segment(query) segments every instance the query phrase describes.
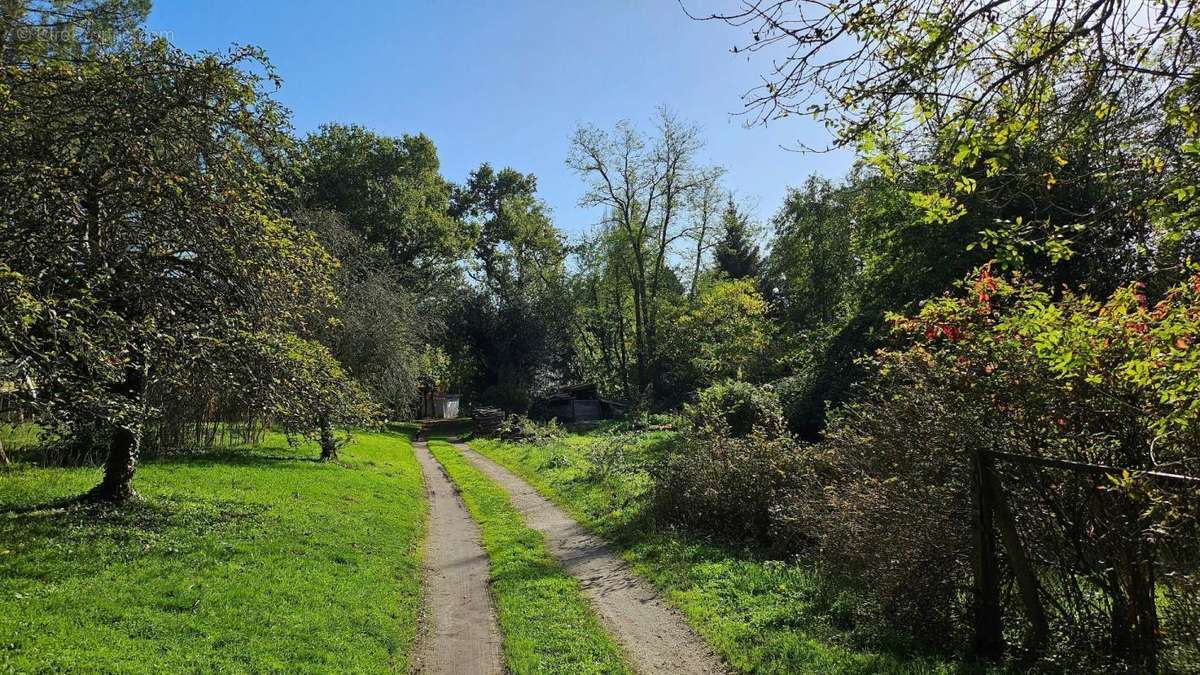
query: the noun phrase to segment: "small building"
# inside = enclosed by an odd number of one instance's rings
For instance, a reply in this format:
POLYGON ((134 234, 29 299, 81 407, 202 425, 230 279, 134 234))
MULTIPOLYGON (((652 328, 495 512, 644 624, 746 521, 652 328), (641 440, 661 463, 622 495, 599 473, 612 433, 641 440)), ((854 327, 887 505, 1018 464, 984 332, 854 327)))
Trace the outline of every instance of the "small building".
POLYGON ((459 416, 460 400, 460 395, 454 394, 447 394, 440 396, 434 396, 434 417, 441 419, 454 419, 459 416))
POLYGON ((599 395, 598 387, 594 382, 562 387, 536 399, 534 403, 533 413, 537 417, 545 419, 554 419, 566 423, 586 422, 619 417, 624 413, 625 404, 605 399, 599 395))
POLYGON ((436 393, 432 391, 426 391, 422 396, 420 406, 420 417, 424 419, 454 419, 458 417, 460 412, 460 394, 450 394, 436 393))

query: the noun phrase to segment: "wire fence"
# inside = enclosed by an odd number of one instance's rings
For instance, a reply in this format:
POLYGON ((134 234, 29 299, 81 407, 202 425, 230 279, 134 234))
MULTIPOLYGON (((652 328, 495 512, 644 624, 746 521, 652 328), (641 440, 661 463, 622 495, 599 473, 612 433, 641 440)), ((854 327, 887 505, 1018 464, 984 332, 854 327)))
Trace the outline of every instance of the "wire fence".
POLYGON ((1200 672, 1200 478, 1185 472, 1149 471, 994 451, 979 453, 976 459, 975 651, 994 658, 1009 648, 1021 658, 1071 669, 1092 668, 1110 672, 1200 672))

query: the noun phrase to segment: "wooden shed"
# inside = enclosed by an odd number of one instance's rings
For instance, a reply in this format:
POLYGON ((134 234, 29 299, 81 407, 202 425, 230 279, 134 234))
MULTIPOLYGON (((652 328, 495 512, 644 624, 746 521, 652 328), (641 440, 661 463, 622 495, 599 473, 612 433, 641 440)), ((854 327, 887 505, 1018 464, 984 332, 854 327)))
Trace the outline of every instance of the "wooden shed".
POLYGON ((624 404, 602 398, 599 394, 598 387, 594 382, 563 387, 553 391, 535 400, 533 412, 535 416, 547 419, 552 418, 565 423, 585 422, 618 417, 622 415, 625 408, 624 404))

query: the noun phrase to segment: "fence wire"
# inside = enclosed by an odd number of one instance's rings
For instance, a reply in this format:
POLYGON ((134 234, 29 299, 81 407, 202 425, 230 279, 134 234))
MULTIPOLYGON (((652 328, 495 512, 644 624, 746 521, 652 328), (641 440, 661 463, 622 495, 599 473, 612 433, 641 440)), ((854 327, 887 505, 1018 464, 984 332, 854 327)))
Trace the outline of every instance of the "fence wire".
POLYGON ((1200 673, 1200 483, 1131 474, 1126 476, 1018 461, 1000 456, 991 465, 1019 541, 1021 554, 1034 573, 1040 607, 1028 607, 1028 600, 1015 591, 1013 552, 1006 551, 1005 629, 1011 643, 1024 645, 1028 657, 1067 670, 1086 668, 1115 672, 1200 673), (1044 616, 1048 631, 1042 644, 1030 644, 1038 612, 1044 616))

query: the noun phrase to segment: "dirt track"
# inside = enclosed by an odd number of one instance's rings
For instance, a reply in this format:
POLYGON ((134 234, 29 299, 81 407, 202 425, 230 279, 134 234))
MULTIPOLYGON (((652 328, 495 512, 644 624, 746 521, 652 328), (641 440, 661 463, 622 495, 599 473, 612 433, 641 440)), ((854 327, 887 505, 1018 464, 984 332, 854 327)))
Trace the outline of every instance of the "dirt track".
POLYGON ((621 646, 637 671, 644 674, 703 674, 728 672, 722 662, 676 613, 663 602, 648 584, 636 576, 626 563, 603 541, 589 533, 565 512, 540 495, 524 480, 460 443, 455 443, 466 458, 509 493, 515 506, 524 516, 528 525, 546 535, 550 550, 566 571, 580 580, 583 591, 614 638, 621 646))
POLYGON ((416 442, 413 447, 424 474, 429 507, 429 519, 424 567, 424 599, 417 647, 414 654, 413 672, 426 674, 465 675, 502 673, 501 640, 490 595, 488 558, 481 544, 479 531, 442 469, 430 453, 424 442, 416 442))

